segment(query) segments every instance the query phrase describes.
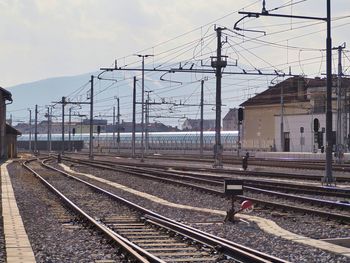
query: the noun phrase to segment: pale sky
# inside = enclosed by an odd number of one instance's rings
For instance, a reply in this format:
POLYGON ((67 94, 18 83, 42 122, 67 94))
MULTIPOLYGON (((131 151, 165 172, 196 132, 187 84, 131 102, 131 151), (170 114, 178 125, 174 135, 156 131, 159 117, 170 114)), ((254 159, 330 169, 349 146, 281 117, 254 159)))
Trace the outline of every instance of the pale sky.
MULTIPOLYGON (((228 29, 223 32, 223 55, 227 55, 229 66, 224 71, 272 73, 276 71, 287 73, 291 69, 292 74, 302 74, 311 77, 319 76, 324 77, 325 69, 326 24, 322 21, 264 17, 257 18, 248 18, 239 23, 240 28, 266 32, 236 31, 232 27, 243 16, 236 12, 240 10, 258 12, 262 11, 262 0, 223 0, 219 1, 199 0, 6 0, 0 0, 0 86, 7 88, 15 85, 54 77, 79 75, 98 71, 102 67, 113 67, 114 60, 118 58, 118 66, 140 67, 140 59, 132 55, 136 53, 151 54, 156 56, 146 59, 147 67, 179 67, 180 61, 183 68, 199 68, 201 64, 210 65, 210 56, 215 56, 216 48, 216 34, 214 24, 228 29)), ((191 103, 198 104, 200 96, 200 78, 209 77, 205 85, 205 103, 212 106, 215 102, 215 76, 199 74, 169 74, 163 77, 171 81, 160 81, 160 74, 146 73, 145 90, 152 90, 151 99, 191 103), (176 81, 181 81, 183 85, 178 85, 176 81)), ((223 115, 231 108, 236 107, 245 100, 284 79, 264 76, 225 75, 223 79, 222 90, 223 115)), ((115 103, 115 95, 120 96, 123 119, 130 120, 132 76, 136 74, 140 78, 139 72, 115 72, 110 76, 119 80, 113 87, 107 82, 97 83, 95 113, 109 115, 115 103)), ((88 82, 88 76, 76 86, 54 88, 44 87, 51 97, 38 93, 34 82, 30 92, 33 99, 28 99, 29 95, 18 94, 8 112, 20 119, 27 118, 27 109, 37 102, 41 108, 41 118, 45 119, 46 105, 72 92, 88 82)), ((326 0, 266 0, 266 10, 279 9, 269 12, 276 13, 322 17, 326 17, 326 0)), ((333 48, 345 42, 350 46, 350 0, 332 0, 332 32, 333 48)), ((171 108, 166 106, 153 107, 154 114, 160 113, 164 116, 198 118, 199 110, 193 107, 171 108)), ((350 75, 350 53, 346 49, 343 55, 343 67, 345 75, 350 75)), ((88 86, 84 85, 85 89, 78 91, 71 99, 80 100, 86 97, 88 86)), ((211 106, 205 106, 206 118, 214 118, 214 112, 211 106)), ((333 73, 337 73, 337 54, 333 50, 333 73)))
MULTIPOLYGON (((1 74, 0 86, 7 87, 17 84, 58 76, 72 75, 95 71, 104 66, 110 66, 115 58, 127 56, 136 52, 150 47, 201 26, 250 4, 258 3, 245 10, 261 11, 261 1, 245 0, 223 0, 219 1, 191 0, 46 0, 0 0, 0 70, 1 74)), ((294 6, 282 9, 274 12, 281 12, 308 15, 325 16, 325 10, 326 0, 309 0, 294 6)), ((350 0, 332 0, 333 16, 350 15, 350 0)), ((349 26, 343 26, 341 31, 334 32, 333 42, 335 46, 349 39, 350 32, 349 26)), ((324 48, 324 44, 317 39, 308 38, 297 44, 301 46, 313 46, 319 48, 324 48)), ((267 0, 267 7, 272 8, 291 2, 286 0, 267 0)), ((235 14, 222 21, 226 27, 232 27, 234 22, 242 16, 235 14)), ((258 24, 265 23, 289 23, 288 19, 271 20, 261 18, 258 24)), ((192 40, 193 36, 189 35, 177 40, 178 45, 192 40)), ((175 45, 174 41, 168 47, 164 44, 161 48, 167 49, 175 45)), ((343 23, 350 22, 350 19, 343 19, 343 23)), ((273 58, 270 63, 278 63, 273 58)), ((277 29, 271 27, 271 32, 277 29)))

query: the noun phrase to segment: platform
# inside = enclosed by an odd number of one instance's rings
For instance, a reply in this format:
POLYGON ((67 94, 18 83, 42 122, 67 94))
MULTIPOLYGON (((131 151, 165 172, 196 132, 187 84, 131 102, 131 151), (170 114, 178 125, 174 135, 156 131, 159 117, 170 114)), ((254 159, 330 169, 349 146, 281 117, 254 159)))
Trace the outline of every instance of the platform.
MULTIPOLYGON (((303 152, 265 152, 261 151, 261 152, 258 151, 253 153, 254 157, 259 158, 283 159, 290 160, 296 159, 296 160, 300 159, 321 160, 325 160, 327 154, 318 152, 319 153, 303 152)), ((349 161, 350 159, 350 153, 344 153, 344 161, 349 161)), ((335 158, 333 152, 333 160, 337 159, 335 158)))
POLYGON ((29 263, 36 262, 34 254, 26 232, 23 223, 16 201, 10 178, 8 173, 7 166, 10 162, 9 161, 1 165, 1 176, 2 198, 2 212, 4 228, 5 246, 7 259, 6 257, 6 263, 29 263))

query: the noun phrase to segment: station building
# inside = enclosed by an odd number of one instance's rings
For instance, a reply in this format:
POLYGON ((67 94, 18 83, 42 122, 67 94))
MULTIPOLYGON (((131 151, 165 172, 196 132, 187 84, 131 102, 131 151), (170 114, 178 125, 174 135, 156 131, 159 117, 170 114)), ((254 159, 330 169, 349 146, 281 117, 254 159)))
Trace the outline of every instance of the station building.
POLYGON ((6 138, 7 154, 6 158, 16 158, 17 156, 17 148, 18 144, 17 141, 17 137, 21 135, 21 132, 20 132, 9 124, 6 124, 6 138))
POLYGON ((0 160, 3 160, 9 158, 13 158, 17 156, 17 136, 21 134, 19 132, 8 124, 6 124, 6 105, 12 103, 12 94, 8 91, 0 87, 0 160))
MULTIPOLYGON (((199 119, 186 119, 182 125, 182 130, 187 131, 200 131, 200 124, 201 120, 199 119)), ((214 131, 215 129, 215 119, 211 120, 212 119, 203 119, 203 130, 206 131, 214 131)))
POLYGON ((223 131, 237 131, 238 129, 238 108, 232 108, 230 109, 229 109, 228 113, 224 116, 223 121, 223 131))
MULTIPOLYGON (((289 78, 273 86, 242 103, 240 106, 244 107, 244 116, 242 132, 242 145, 244 149, 251 150, 297 152, 314 152, 321 148, 325 143, 325 132, 326 120, 325 116, 326 106, 326 78, 307 78, 299 76, 289 78), (315 117, 319 120, 320 128, 317 135, 319 138, 316 142, 313 125, 315 117), (283 130, 281 127, 281 118, 283 121, 283 130), (283 133, 283 142, 281 139, 281 130, 283 133)), ((337 115, 337 97, 336 93, 337 83, 337 79, 334 79, 333 84, 332 100, 333 118, 333 132, 335 135, 337 115)), ((343 77, 341 86, 349 98, 350 79, 343 77)), ((349 102, 344 104, 345 119, 343 127, 348 127, 349 102)))

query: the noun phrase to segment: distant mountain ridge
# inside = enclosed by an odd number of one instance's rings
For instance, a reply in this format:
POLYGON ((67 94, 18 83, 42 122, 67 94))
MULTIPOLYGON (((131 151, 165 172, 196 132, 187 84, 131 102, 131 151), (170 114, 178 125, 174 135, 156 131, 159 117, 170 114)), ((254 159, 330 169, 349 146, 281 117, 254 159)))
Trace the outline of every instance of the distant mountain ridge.
POLYGON ((32 82, 16 85, 6 89, 12 93, 13 102, 14 103, 8 106, 8 111, 13 111, 24 108, 33 108, 36 103, 41 106, 48 105, 53 101, 56 101, 60 99, 60 97, 64 96, 70 93, 78 88, 88 81, 91 73, 82 74, 75 76, 67 76, 50 78, 32 82))

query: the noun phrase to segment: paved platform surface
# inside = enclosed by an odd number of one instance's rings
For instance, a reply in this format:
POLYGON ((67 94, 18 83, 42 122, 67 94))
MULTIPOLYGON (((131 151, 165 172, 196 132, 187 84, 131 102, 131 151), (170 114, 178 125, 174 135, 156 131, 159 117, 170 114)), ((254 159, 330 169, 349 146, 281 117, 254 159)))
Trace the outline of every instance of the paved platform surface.
POLYGON ((36 262, 34 254, 22 221, 16 201, 10 178, 8 173, 7 166, 10 162, 9 161, 1 165, 1 176, 2 198, 2 213, 4 225, 4 231, 6 251, 7 256, 6 261, 8 263, 29 263, 36 262))
MULTIPOLYGON (((264 231, 279 237, 299 243, 342 255, 350 258, 350 248, 344 247, 320 240, 310 238, 296 234, 284 229, 277 225, 274 221, 256 216, 252 216, 244 214, 239 214, 237 217, 254 222, 264 231)), ((212 213, 222 215, 223 217, 226 215, 226 211, 211 209, 188 206, 188 205, 177 204, 163 199, 150 194, 144 193, 117 183, 101 178, 94 176, 90 174, 77 172, 71 169, 67 166, 63 164, 59 164, 63 169, 69 173, 81 175, 86 177, 106 184, 125 191, 142 197, 149 200, 171 207, 179 209, 187 209, 202 212, 212 213)))
MULTIPOLYGON (((326 158, 326 154, 324 153, 316 152, 318 153, 302 152, 256 152, 255 151, 254 156, 258 158, 271 158, 292 159, 299 159, 320 160, 325 160, 326 158)), ((350 153, 344 153, 343 160, 345 161, 349 161, 350 159, 350 153)), ((336 158, 333 152, 333 160, 337 159, 336 158)))

